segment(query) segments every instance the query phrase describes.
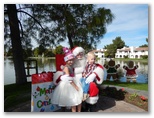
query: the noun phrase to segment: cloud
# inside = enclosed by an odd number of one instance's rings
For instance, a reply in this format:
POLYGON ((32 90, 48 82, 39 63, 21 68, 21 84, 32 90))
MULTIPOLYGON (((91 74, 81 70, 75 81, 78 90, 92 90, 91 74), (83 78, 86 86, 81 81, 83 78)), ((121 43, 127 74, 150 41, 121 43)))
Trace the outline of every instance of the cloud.
POLYGON ((101 44, 98 45, 98 48, 103 47, 102 44, 106 44, 111 42, 112 44, 112 40, 119 36, 123 39, 125 39, 125 41, 126 45, 130 45, 130 43, 134 44, 135 45, 135 43, 133 43, 134 40, 138 42, 136 45, 140 46, 141 45, 145 44, 145 39, 148 38, 148 4, 100 4, 102 5, 97 5, 97 7, 105 7, 106 9, 110 9, 115 16, 115 18, 112 23, 107 26, 107 32, 102 40, 101 44), (128 44, 126 43, 127 41, 128 43, 128 44), (139 38, 140 37, 142 38, 139 38), (131 41, 133 42, 130 42, 131 41))

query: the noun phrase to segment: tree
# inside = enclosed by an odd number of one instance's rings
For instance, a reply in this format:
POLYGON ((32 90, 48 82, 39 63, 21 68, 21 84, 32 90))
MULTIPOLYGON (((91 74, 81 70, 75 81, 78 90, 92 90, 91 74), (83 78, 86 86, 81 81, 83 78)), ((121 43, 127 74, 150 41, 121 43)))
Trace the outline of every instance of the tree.
POLYGON ((5 10, 5 16, 4 18, 5 26, 10 26, 10 30, 11 34, 9 38, 9 31, 8 27, 4 27, 5 34, 4 36, 5 40, 11 38, 11 45, 13 52, 13 59, 15 67, 16 79, 16 83, 25 83, 26 79, 24 67, 23 53, 22 48, 27 49, 31 48, 31 40, 33 39, 37 40, 39 44, 43 47, 54 46, 58 45, 59 43, 68 39, 70 45, 70 49, 74 47, 74 45, 81 46, 85 49, 95 48, 100 41, 100 37, 102 37, 106 32, 106 26, 111 23, 114 17, 109 9, 102 8, 96 9, 94 5, 90 4, 28 4, 24 5, 19 4, 17 8, 15 4, 8 4, 4 6, 5 10), (19 15, 16 13, 20 13, 21 19, 19 20, 17 16, 19 15))
POLYGON ((57 46, 53 52, 55 55, 58 54, 63 54, 63 49, 61 48, 64 48, 60 45, 58 46, 57 46))
POLYGON ((148 42, 148 38, 146 38, 147 44, 148 42))
POLYGON ((44 41, 45 41, 47 45, 49 42, 50 46, 52 44, 56 46, 60 42, 65 40, 68 39, 69 44, 71 49, 72 48, 79 45, 83 47, 89 48, 94 48, 100 41, 100 37, 104 37, 103 36, 106 32, 106 25, 112 22, 112 21, 114 17, 110 10, 108 9, 102 8, 96 9, 94 5, 90 4, 36 4, 32 5, 26 5, 26 7, 30 8, 32 15, 35 19, 39 19, 40 22, 46 22, 43 26, 45 30, 39 29, 38 27, 34 26, 34 19, 30 17, 25 21, 29 23, 28 27, 32 27, 29 32, 33 34, 33 38, 36 39, 41 40, 36 37, 38 35, 34 35, 37 29, 37 31, 39 31, 40 36, 38 37, 42 37, 44 41), (43 37, 47 36, 44 39, 43 37), (47 33, 42 33, 45 32, 47 33))
POLYGON ((112 41, 114 45, 114 46, 116 49, 120 49, 124 47, 125 46, 125 42, 120 38, 122 37, 116 37, 115 40, 112 41))
POLYGON ((8 4, 7 7, 7 11, 9 22, 10 28, 11 34, 10 32, 12 45, 13 60, 15 69, 16 83, 17 84, 22 84, 27 82, 25 70, 24 66, 23 53, 21 42, 20 35, 18 20, 17 13, 16 5, 14 4, 8 4))
MULTIPOLYGON (((145 45, 138 46, 141 47, 148 47, 148 44, 143 44, 145 45)), ((148 43, 148 38, 146 38, 146 42, 148 43)))
POLYGON ((114 58, 115 56, 115 52, 116 54, 117 49, 120 49, 124 47, 125 46, 125 42, 120 38, 122 37, 117 37, 113 40, 112 41, 113 43, 109 45, 108 45, 104 47, 108 50, 105 52, 105 56, 107 57, 111 57, 114 58))

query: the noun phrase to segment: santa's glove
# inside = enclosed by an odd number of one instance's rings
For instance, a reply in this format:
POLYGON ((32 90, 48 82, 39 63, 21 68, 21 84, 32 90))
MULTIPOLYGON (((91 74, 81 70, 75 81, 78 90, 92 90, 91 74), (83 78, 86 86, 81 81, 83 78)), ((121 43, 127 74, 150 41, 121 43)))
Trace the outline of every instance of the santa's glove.
POLYGON ((60 81, 63 81, 68 82, 69 81, 70 82, 74 79, 68 75, 62 75, 60 79, 62 80, 60 81))
POLYGON ((96 77, 97 76, 93 73, 91 74, 87 77, 85 83, 86 81, 86 85, 88 82, 88 85, 91 81, 92 83, 96 77))

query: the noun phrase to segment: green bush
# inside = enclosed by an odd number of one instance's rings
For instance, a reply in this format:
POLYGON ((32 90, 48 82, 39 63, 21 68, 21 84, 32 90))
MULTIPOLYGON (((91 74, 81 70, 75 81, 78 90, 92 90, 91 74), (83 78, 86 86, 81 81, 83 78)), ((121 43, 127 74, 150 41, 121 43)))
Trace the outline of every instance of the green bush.
POLYGON ((144 59, 148 59, 148 55, 142 55, 141 58, 144 59))

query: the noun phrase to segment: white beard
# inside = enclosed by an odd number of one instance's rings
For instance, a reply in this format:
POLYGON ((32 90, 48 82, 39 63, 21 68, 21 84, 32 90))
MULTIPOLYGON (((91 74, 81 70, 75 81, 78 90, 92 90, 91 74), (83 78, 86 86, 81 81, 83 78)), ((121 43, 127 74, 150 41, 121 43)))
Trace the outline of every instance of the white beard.
POLYGON ((73 66, 74 68, 75 75, 76 77, 75 78, 79 80, 82 76, 82 73, 85 67, 86 63, 86 57, 81 58, 83 59, 75 59, 74 62, 73 66))
POLYGON ((81 67, 85 67, 86 63, 86 57, 81 58, 83 59, 75 59, 74 62, 73 66, 74 68, 81 67))

